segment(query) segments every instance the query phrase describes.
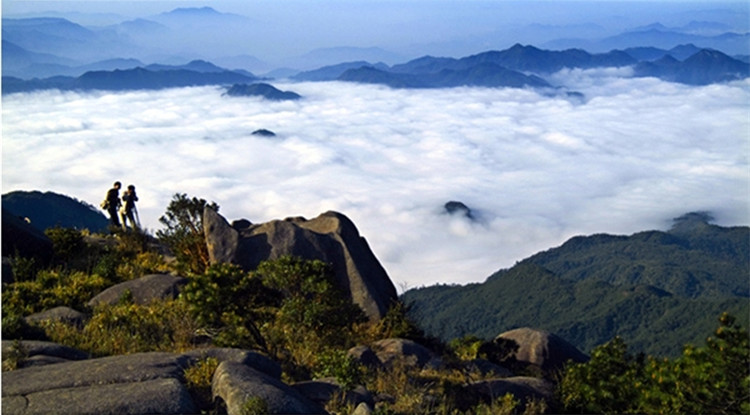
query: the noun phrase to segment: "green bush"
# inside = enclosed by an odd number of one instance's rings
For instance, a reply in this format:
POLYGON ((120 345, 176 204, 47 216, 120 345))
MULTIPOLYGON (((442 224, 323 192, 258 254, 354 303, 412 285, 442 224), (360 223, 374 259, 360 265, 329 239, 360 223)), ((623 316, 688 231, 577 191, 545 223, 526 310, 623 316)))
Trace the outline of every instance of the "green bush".
POLYGON ((108 286, 108 281, 96 274, 90 275, 80 271, 52 270, 43 270, 37 273, 36 280, 30 281, 16 282, 5 287, 2 293, 3 309, 24 316, 49 309, 58 306, 67 306, 79 310, 84 310, 88 301, 95 295, 108 286))
POLYGON ((135 255, 132 259, 126 260, 118 264, 113 264, 115 278, 120 281, 125 281, 139 278, 149 274, 169 273, 171 269, 162 256, 158 253, 146 251, 135 255))
POLYGON ((211 357, 205 357, 184 370, 184 376, 187 388, 196 404, 202 413, 210 413, 214 408, 212 396, 212 384, 213 376, 219 364, 218 359, 211 357))
POLYGON ((223 346, 267 349, 266 343, 256 324, 256 320, 263 320, 268 312, 266 308, 275 305, 278 295, 264 287, 261 281, 252 275, 241 270, 238 266, 230 264, 216 264, 211 266, 203 273, 189 275, 189 281, 183 289, 180 296, 198 323, 203 326, 207 333, 212 333, 214 343, 223 346))
POLYGON ((681 356, 673 360, 637 357, 628 354, 626 344, 618 338, 593 350, 590 362, 568 366, 558 387, 559 397, 565 411, 577 413, 701 413, 724 414, 750 413, 750 349, 747 330, 736 324, 734 317, 725 313, 720 318, 720 325, 714 336, 707 339, 705 348, 686 346, 681 356))
POLYGON ((353 303, 348 295, 335 285, 333 273, 329 265, 319 260, 305 260, 290 256, 285 256, 278 259, 261 263, 255 272, 256 276, 270 289, 280 292, 282 296, 279 306, 272 319, 262 326, 262 331, 273 348, 272 352, 277 355, 290 354, 292 360, 295 364, 310 368, 315 364, 318 354, 327 348, 342 348, 351 347, 354 341, 353 326, 366 320, 361 309, 353 303))
POLYGON ((609 414, 631 412, 638 400, 640 394, 636 386, 638 381, 643 378, 643 369, 644 363, 642 358, 637 359, 627 353, 627 346, 621 338, 617 337, 611 341, 594 349, 588 363, 569 366, 559 386, 561 401, 566 410, 575 413, 600 413, 609 414))
POLYGON ((115 305, 103 305, 96 308, 91 318, 82 329, 57 321, 51 321, 38 323, 50 340, 86 351, 96 356, 103 356, 153 351, 166 351, 177 352, 191 348, 197 325, 192 319, 189 312, 182 302, 171 301, 155 301, 148 305, 138 305, 123 301, 115 305))
POLYGON ((175 194, 165 213, 159 220, 167 229, 157 231, 157 236, 174 254, 180 267, 180 271, 200 274, 204 272, 210 264, 202 223, 203 210, 208 206, 217 211, 220 207, 214 202, 208 203, 204 199, 190 198, 185 194, 175 194))
POLYGON ((454 339, 449 342, 448 347, 455 356, 461 360, 472 360, 479 357, 479 350, 484 341, 478 337, 473 335, 468 335, 463 337, 454 339))
POLYGON ((734 317, 724 313, 719 319, 720 325, 712 337, 707 338, 705 347, 698 348, 689 345, 684 348, 682 356, 673 361, 665 360, 651 359, 646 368, 641 409, 646 412, 654 411, 674 413, 750 414, 750 349, 748 331, 737 324, 734 317))
POLYGON ((10 261, 12 275, 15 282, 31 281, 36 278, 36 274, 40 268, 35 258, 26 258, 19 256, 14 256, 10 261))
POLYGON ((263 398, 259 397, 250 397, 245 401, 240 409, 240 415, 267 415, 269 412, 268 404, 263 398))
POLYGON ((45 235, 52 241, 55 260, 59 263, 66 263, 72 260, 75 256, 79 255, 84 248, 84 239, 82 233, 78 230, 70 228, 54 227, 45 230, 45 235))
POLYGON ((321 352, 315 365, 314 376, 318 378, 334 377, 342 388, 346 390, 350 390, 355 386, 361 384, 363 379, 363 372, 355 359, 348 355, 346 351, 342 350, 331 349, 326 351, 321 352))

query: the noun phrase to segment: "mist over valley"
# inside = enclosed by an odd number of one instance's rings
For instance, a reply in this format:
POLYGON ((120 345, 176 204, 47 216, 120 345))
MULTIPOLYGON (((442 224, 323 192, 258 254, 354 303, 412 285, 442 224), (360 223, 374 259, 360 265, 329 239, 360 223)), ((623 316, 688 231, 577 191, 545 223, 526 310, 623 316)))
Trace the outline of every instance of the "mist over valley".
POLYGON ((114 180, 137 185, 142 224, 153 231, 173 194, 185 193, 218 202, 225 217, 259 222, 291 216, 313 217, 329 209, 351 217, 395 282, 402 288, 433 284, 476 282, 536 252, 555 246, 575 235, 605 232, 627 234, 646 229, 668 229, 673 218, 691 211, 710 211, 720 225, 750 224, 748 182, 748 41, 745 3, 639 3, 632 14, 625 3, 578 3, 575 13, 561 3, 468 2, 460 10, 448 2, 430 8, 420 2, 395 2, 390 9, 375 2, 345 3, 316 12, 303 2, 283 11, 268 1, 249 6, 235 2, 144 4, 138 13, 117 2, 89 2, 85 12, 74 2, 57 2, 57 12, 33 2, 3 1, 3 194, 17 189, 61 192, 96 205, 114 180), (259 96, 232 96, 234 91, 256 91, 261 83, 300 98, 289 101, 259 96), (446 211, 448 202, 461 202, 472 215, 446 211))

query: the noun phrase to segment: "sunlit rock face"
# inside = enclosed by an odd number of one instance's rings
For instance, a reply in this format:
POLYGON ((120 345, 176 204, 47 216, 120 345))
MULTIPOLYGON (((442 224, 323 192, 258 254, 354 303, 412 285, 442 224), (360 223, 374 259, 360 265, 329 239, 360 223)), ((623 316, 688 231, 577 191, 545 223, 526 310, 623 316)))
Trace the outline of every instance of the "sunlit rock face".
POLYGON ((229 262, 237 264, 246 270, 255 269, 262 261, 290 255, 312 260, 319 259, 332 265, 338 285, 351 295, 353 302, 361 307, 370 319, 377 320, 383 317, 392 303, 397 300, 397 292, 391 280, 353 223, 343 214, 329 211, 309 220, 302 218, 288 218, 284 220, 275 220, 260 224, 249 224, 246 220, 235 227, 230 226, 228 222, 214 210, 205 208, 203 222, 211 263, 229 262))

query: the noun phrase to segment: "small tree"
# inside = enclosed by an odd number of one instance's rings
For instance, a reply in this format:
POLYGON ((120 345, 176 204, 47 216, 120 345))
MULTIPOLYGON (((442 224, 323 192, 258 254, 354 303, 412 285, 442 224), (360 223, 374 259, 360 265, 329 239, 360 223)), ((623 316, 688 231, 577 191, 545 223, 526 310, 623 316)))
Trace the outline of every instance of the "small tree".
POLYGON ((278 259, 261 262, 255 273, 262 281, 265 286, 280 293, 282 297, 279 307, 272 321, 264 325, 261 329, 276 355, 289 355, 294 366, 309 368, 315 365, 318 358, 326 348, 344 348, 353 346, 353 327, 355 323, 366 321, 364 314, 335 283, 331 267, 320 260, 307 260, 290 256, 284 256, 278 259))
POLYGON ((266 342, 259 330, 256 321, 271 318, 263 315, 268 312, 268 308, 275 309, 278 301, 278 294, 264 287, 259 279, 248 273, 241 270, 237 265, 223 263, 212 265, 202 274, 191 274, 188 282, 181 292, 180 298, 188 303, 188 308, 198 323, 210 332, 216 333, 213 340, 219 346, 267 349, 266 342))
POLYGON ((200 274, 206 270, 210 262, 202 223, 203 211, 207 206, 218 212, 219 206, 214 202, 209 203, 205 200, 194 197, 190 198, 185 194, 175 194, 165 213, 159 220, 167 228, 156 232, 157 237, 171 249, 183 271, 188 271, 200 274))
POLYGON ((712 337, 707 338, 705 347, 698 348, 689 345, 684 348, 682 356, 672 362, 665 360, 652 360, 646 378, 646 388, 642 412, 678 413, 745 414, 750 413, 750 349, 748 331, 736 324, 734 316, 724 313, 719 319, 720 325, 712 337))
POLYGON ((707 339, 704 347, 697 348, 689 345, 684 348, 682 356, 672 360, 665 358, 661 359, 650 357, 646 363, 643 358, 630 356, 624 343, 619 337, 593 350, 590 362, 580 364, 573 364, 567 368, 558 387, 560 400, 566 411, 576 413, 689 413, 731 414, 750 413, 750 342, 747 330, 736 324, 734 317, 726 313, 719 318, 720 324, 714 336, 707 339))
POLYGON ((568 367, 559 385, 560 400, 567 412, 578 413, 602 413, 606 414, 627 413, 633 412, 637 406, 640 395, 638 387, 642 382, 643 360, 635 358, 627 352, 627 346, 619 336, 609 342, 594 349, 589 362, 582 364, 574 364, 568 367))

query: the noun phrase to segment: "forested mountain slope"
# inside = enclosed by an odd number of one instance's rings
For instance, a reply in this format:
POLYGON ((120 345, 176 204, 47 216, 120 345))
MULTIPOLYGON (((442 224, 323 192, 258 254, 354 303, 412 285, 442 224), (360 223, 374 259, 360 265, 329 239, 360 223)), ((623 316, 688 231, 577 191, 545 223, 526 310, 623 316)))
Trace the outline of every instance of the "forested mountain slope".
POLYGON ((446 340, 471 334, 488 339, 514 327, 529 326, 554 332, 586 352, 616 336, 621 336, 632 349, 655 355, 678 355, 685 343, 699 344, 724 310, 736 315, 742 324, 747 325, 750 312, 748 293, 750 227, 727 228, 709 224, 707 215, 691 214, 677 220, 675 226, 668 232, 652 231, 626 236, 600 235, 573 238, 561 246, 535 255, 506 270, 497 271, 483 283, 464 286, 437 286, 415 289, 404 293, 403 300, 411 306, 410 314, 428 333, 446 340))

